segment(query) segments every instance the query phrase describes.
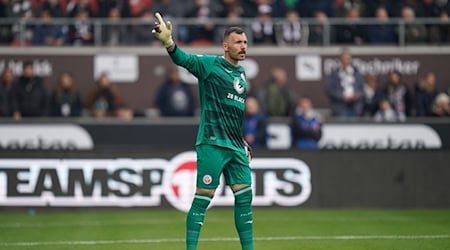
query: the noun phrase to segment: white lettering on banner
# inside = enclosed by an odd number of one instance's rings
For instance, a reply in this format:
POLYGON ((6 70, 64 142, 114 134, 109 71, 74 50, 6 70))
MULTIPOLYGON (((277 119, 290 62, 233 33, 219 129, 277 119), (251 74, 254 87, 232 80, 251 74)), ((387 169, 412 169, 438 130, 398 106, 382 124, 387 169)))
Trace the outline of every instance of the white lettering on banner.
POLYGON ((42 124, 36 125, 32 124, 22 125, 8 125, 0 125, 0 149, 18 150, 22 149, 43 150, 89 150, 94 148, 94 144, 92 138, 86 130, 80 126, 72 124, 42 124))
MULTIPOLYGON (((36 59, 31 61, 33 66, 33 70, 35 75, 41 77, 47 77, 52 75, 53 73, 53 65, 47 59, 43 60, 40 60, 36 59)), ((0 59, 0 74, 6 68, 11 68, 15 76, 19 76, 22 75, 23 67, 23 60, 17 60, 9 59, 11 60, 0 59)))
POLYGON ((323 126, 323 135, 319 143, 320 148, 329 149, 437 149, 442 147, 442 143, 438 134, 430 126, 419 124, 401 124, 379 125, 370 125, 360 124, 354 125, 346 124, 342 125, 336 124, 328 124, 323 126))
MULTIPOLYGON (((400 72, 401 74, 410 75, 414 75, 418 74, 420 66, 420 60, 415 60, 413 61, 403 60, 397 57, 385 60, 381 60, 377 58, 370 60, 364 60, 360 58, 354 58, 353 63, 358 70, 364 75, 369 73, 378 74, 386 74, 393 70, 400 72)), ((340 64, 339 59, 329 59, 324 59, 324 72, 326 75, 330 74, 333 70, 338 68, 340 64)))
MULTIPOLYGON (((169 161, 164 159, 67 159, 63 160, 27 159, 20 160, 12 159, 0 159, 0 206, 43 206, 66 207, 104 206, 123 207, 155 207, 163 205, 163 197, 174 207, 182 211, 187 211, 192 200, 195 190, 196 152, 186 152, 178 155, 169 161)), ((252 161, 252 167, 254 202, 254 206, 268 206, 272 205, 287 206, 298 206, 307 201, 311 193, 311 175, 309 167, 303 162, 297 159, 289 158, 257 158, 252 161)), ((232 206, 234 202, 233 195, 229 189, 224 186, 222 180, 211 206, 232 206)))

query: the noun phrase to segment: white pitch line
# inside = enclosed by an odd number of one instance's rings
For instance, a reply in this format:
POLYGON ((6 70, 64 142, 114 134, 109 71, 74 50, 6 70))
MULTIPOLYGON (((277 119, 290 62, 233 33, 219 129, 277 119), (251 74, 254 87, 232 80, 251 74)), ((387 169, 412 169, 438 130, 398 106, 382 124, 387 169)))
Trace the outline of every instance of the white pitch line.
MULTIPOLYGON (((390 240, 407 240, 430 239, 450 239, 450 235, 343 235, 337 236, 295 236, 273 237, 255 237, 254 241, 289 241, 312 240, 381 240, 385 239, 390 240)), ((5 247, 22 247, 35 246, 66 245, 100 245, 123 244, 141 244, 164 243, 184 242, 185 238, 161 238, 159 239, 142 239, 120 240, 95 240, 73 241, 55 241, 33 242, 0 242, 0 246, 5 247)), ((199 240, 201 241, 237 241, 240 239, 233 237, 227 238, 205 238, 199 240)))

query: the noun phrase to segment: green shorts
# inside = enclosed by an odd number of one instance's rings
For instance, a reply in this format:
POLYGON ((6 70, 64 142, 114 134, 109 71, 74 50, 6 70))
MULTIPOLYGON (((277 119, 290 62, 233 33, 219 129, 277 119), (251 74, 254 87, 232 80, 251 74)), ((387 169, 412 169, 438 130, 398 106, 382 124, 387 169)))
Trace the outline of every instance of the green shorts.
POLYGON ((212 189, 216 189, 220 182, 221 173, 223 173, 225 180, 226 185, 240 184, 247 184, 251 185, 251 171, 247 157, 244 149, 238 151, 232 149, 206 144, 201 144, 196 147, 197 157, 197 179, 196 183, 198 188, 212 189))

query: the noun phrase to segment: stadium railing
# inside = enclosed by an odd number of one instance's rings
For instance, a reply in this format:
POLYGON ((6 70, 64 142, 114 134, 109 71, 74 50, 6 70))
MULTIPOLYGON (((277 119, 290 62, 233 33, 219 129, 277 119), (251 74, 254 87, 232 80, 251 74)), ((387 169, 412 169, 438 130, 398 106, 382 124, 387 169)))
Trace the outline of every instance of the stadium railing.
MULTIPOLYGON (((406 35, 406 26, 412 24, 424 24, 428 32, 433 27, 437 27, 450 29, 450 21, 442 20, 438 18, 417 18, 413 21, 407 22, 400 18, 392 18, 382 22, 374 18, 360 18, 355 21, 351 21, 345 18, 331 18, 325 22, 320 22, 311 18, 301 18, 300 21, 303 27, 322 26, 324 32, 321 43, 313 45, 322 47, 326 46, 341 45, 332 36, 332 30, 343 25, 350 25, 367 27, 368 25, 383 24, 393 26, 397 37, 396 42, 392 46, 407 46, 406 35)), ((33 46, 30 43, 34 28, 46 22, 38 18, 28 19, 0 18, 0 46, 9 46, 12 44, 7 40, 12 38, 15 46, 33 46)), ((232 23, 222 18, 211 18, 206 21, 193 18, 172 18, 171 21, 175 28, 176 32, 174 33, 175 39, 181 39, 189 31, 189 27, 207 24, 212 24, 217 28, 233 25, 243 26, 248 32, 249 42, 252 42, 251 24, 258 19, 252 18, 244 18, 232 23)), ((105 18, 91 18, 85 21, 94 27, 94 41, 92 46, 106 46, 103 42, 104 31, 108 26, 115 25, 121 26, 128 32, 133 33, 132 28, 142 25, 152 26, 153 22, 144 21, 138 18, 124 18, 117 22, 113 22, 105 18)), ((435 45, 450 45, 450 38, 445 38, 440 41, 433 40, 428 34, 422 44, 435 45)), ((67 18, 53 18, 51 24, 60 25, 66 27, 75 23, 75 19, 67 18)), ((273 18, 273 22, 277 28, 287 19, 273 18)), ((120 46, 129 46, 135 44, 131 38, 117 45, 120 46)), ((217 45, 220 40, 221 32, 215 32, 213 42, 217 45)), ((380 44, 372 44, 364 41, 365 46, 377 46, 380 44)), ((347 44, 350 45, 360 45, 358 44, 347 44)), ((151 28, 149 26, 149 33, 151 28)))

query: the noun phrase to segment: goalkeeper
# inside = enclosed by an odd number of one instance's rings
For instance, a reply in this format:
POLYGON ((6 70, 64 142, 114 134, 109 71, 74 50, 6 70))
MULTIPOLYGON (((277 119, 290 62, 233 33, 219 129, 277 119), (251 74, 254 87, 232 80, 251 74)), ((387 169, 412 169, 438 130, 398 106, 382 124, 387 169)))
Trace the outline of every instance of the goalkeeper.
POLYGON ((152 31, 156 38, 160 40, 167 50, 169 55, 174 63, 185 68, 197 77, 201 109, 201 118, 196 142, 197 162, 197 169, 196 192, 186 219, 186 250, 197 250, 200 231, 203 224, 206 210, 212 199, 219 184, 219 178, 223 172, 226 184, 232 189, 235 198, 234 211, 234 220, 243 250, 253 250, 253 230, 251 172, 249 165, 251 158, 251 152, 248 145, 242 138, 242 126, 247 88, 247 84, 244 69, 237 64, 246 58, 247 40, 245 32, 240 27, 230 27, 224 32, 222 47, 224 52, 223 56, 211 55, 195 55, 185 52, 176 45, 172 38, 172 27, 170 22, 164 22, 160 14, 155 13, 157 20, 152 31))

